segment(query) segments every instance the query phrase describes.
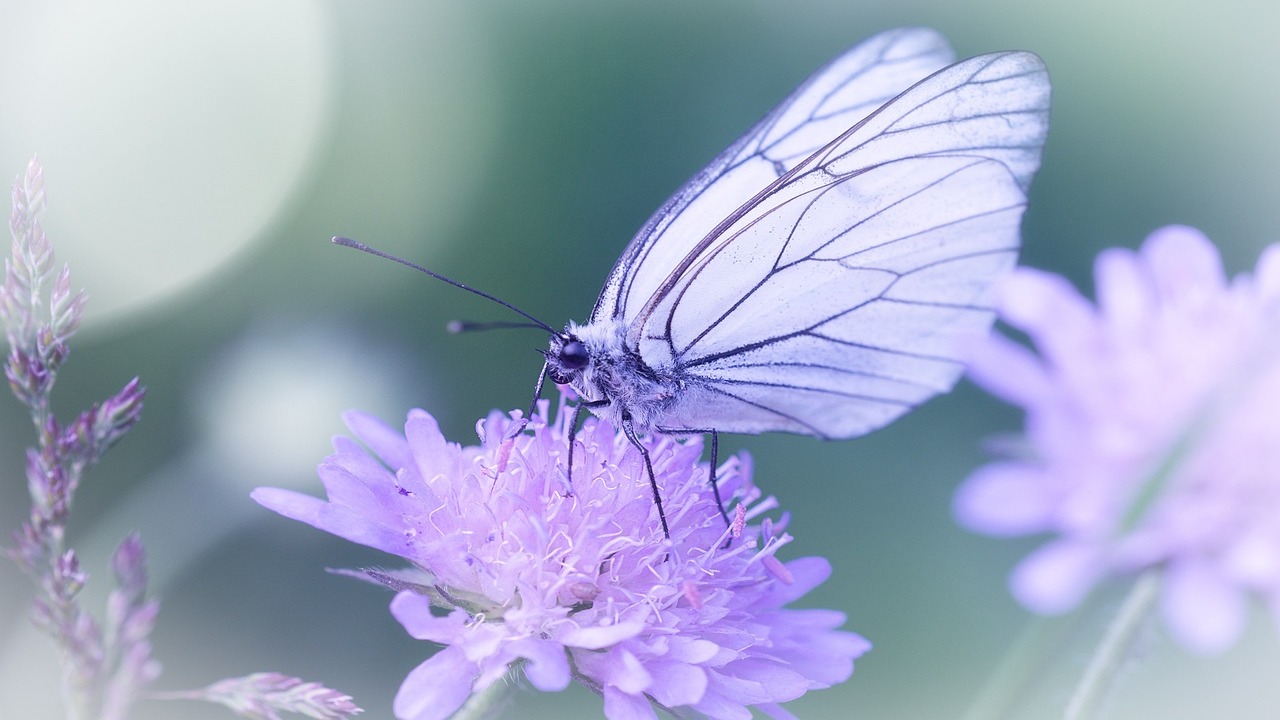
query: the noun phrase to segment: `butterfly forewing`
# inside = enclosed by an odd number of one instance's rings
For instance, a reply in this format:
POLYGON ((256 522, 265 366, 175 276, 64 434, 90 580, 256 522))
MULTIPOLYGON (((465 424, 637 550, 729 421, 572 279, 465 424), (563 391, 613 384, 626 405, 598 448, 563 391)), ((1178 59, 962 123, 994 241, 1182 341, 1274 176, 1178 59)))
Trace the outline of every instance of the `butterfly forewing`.
POLYGON ((824 66, 752 128, 682 187, 653 215, 627 247, 613 269, 592 314, 593 322, 615 317, 629 324, 672 274, 676 266, 723 223, 730 212, 745 205, 763 189, 918 80, 948 65, 955 57, 945 38, 935 31, 923 28, 905 28, 885 32, 866 40, 824 66))
MULTIPOLYGON (((1031 53, 981 55, 927 77, 806 158, 703 235, 690 238, 706 225, 700 218, 683 219, 709 198, 720 198, 715 177, 670 221, 653 237, 633 241, 628 278, 618 281, 628 323, 627 341, 650 367, 670 369, 693 388, 663 425, 737 432, 791 431, 835 438, 859 435, 886 424, 920 402, 951 387, 961 372, 955 339, 990 325, 989 287, 1015 260, 1027 188, 1038 164, 1048 125, 1049 83, 1043 64, 1031 53)), ((782 147, 805 128, 783 132, 781 122, 800 101, 812 101, 805 91, 831 78, 821 74, 728 152, 754 167, 769 162, 768 147, 782 147)), ((730 169, 717 177, 733 179, 725 194, 737 194, 739 182, 730 169)))

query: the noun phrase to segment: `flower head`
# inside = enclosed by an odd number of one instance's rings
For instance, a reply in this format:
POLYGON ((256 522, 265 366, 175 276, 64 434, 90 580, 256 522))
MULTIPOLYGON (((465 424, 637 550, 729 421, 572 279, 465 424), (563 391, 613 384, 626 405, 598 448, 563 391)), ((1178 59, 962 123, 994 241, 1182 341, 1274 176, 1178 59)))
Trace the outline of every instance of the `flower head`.
POLYGON ((408 674, 394 703, 398 718, 447 718, 473 694, 500 681, 514 665, 541 691, 561 691, 575 678, 603 696, 605 713, 610 719, 655 717, 651 702, 667 708, 687 708, 714 718, 748 717, 750 705, 787 718, 776 704, 845 680, 869 643, 854 634, 836 629, 846 620, 841 612, 784 608, 828 577, 831 566, 819 557, 781 563, 773 554, 790 539, 784 525, 760 516, 777 505, 751 484, 748 458, 732 457, 716 471, 722 492, 738 501, 740 536, 731 539, 706 483, 707 465, 699 463, 702 442, 661 436, 647 441, 671 530, 670 542, 664 539, 642 460, 623 434, 604 421, 589 418, 577 435, 572 488, 565 473, 569 412, 548 423, 545 403, 525 433, 507 439, 508 428, 519 419, 494 413, 477 425, 482 445, 464 447, 446 442, 431 415, 412 410, 402 433, 358 412, 347 415, 347 425, 372 454, 345 437, 319 468, 329 502, 279 489, 257 489, 253 498, 272 510, 345 538, 402 557, 414 566, 407 572, 370 571, 372 577, 399 590, 390 609, 411 635, 447 646, 408 674))
POLYGON ((997 461, 973 473, 956 496, 956 513, 963 525, 994 535, 1050 533, 1056 536, 1017 566, 1010 581, 1016 598, 1035 612, 1069 611, 1104 576, 1156 569, 1164 573, 1161 609, 1171 633, 1187 647, 1208 653, 1232 645, 1244 622, 1246 598, 1252 591, 1280 614, 1280 322, 1280 244, 1265 251, 1254 274, 1226 280, 1216 248, 1197 230, 1173 225, 1151 234, 1138 253, 1116 249, 1099 255, 1095 269, 1098 303, 1093 306, 1058 276, 1020 268, 1002 290, 1001 319, 1029 336, 1035 351, 996 335, 975 349, 970 377, 997 396, 1026 408, 1026 456, 997 461))

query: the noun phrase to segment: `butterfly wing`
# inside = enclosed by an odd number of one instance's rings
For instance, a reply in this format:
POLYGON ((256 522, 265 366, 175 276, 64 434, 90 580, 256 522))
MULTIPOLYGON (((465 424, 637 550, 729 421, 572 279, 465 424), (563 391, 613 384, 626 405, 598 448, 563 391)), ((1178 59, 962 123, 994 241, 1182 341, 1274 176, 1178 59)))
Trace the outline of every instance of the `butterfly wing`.
POLYGON ((666 201, 638 232, 611 271, 591 317, 592 321, 615 319, 629 325, 663 283, 667 282, 674 267, 721 224, 730 210, 743 206, 756 194, 918 80, 952 63, 955 57, 945 37, 927 28, 905 28, 887 31, 867 39, 824 66, 666 201))
MULTIPOLYGON (((694 199, 673 198, 674 221, 659 216, 646 227, 658 235, 634 241, 625 257, 627 277, 616 281, 619 300, 604 300, 629 318, 627 341, 649 366, 679 375, 689 389, 660 423, 665 428, 711 428, 732 432, 788 431, 830 438, 852 437, 882 426, 933 395, 950 389, 962 371, 955 340, 990 325, 989 286, 1015 262, 1027 189, 1038 164, 1048 125, 1050 82, 1041 60, 1030 53, 1010 52, 981 56, 947 67, 925 78, 799 163, 701 235, 674 239, 673 232, 688 213, 711 214, 715 209, 698 207, 738 170, 713 170, 711 180, 691 182, 694 199)), ((789 109, 786 104, 728 152, 727 168, 742 156, 753 169, 775 155, 752 148, 765 147, 789 109)), ((805 122, 780 136, 804 136, 805 122)), ((685 224, 700 233, 699 221, 685 224)), ((795 99, 810 99, 804 88, 795 99)))

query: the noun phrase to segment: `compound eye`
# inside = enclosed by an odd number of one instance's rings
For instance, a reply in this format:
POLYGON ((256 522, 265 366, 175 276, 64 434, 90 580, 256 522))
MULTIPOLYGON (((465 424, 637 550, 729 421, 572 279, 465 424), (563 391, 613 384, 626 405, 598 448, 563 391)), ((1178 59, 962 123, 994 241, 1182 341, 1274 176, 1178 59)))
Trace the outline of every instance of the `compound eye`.
POLYGON ((560 363, 565 369, 572 370, 580 370, 586 367, 589 361, 589 355, 586 347, 581 341, 573 340, 564 344, 561 349, 559 356, 560 363))

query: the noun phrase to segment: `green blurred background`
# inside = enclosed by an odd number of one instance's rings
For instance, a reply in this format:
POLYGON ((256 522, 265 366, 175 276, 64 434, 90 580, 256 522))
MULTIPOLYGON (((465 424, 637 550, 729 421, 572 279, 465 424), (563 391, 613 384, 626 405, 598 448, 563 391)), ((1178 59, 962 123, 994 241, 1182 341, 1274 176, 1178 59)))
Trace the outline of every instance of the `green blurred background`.
MULTIPOLYGON (((1174 221, 1201 227, 1222 246, 1229 271, 1248 270, 1262 247, 1280 237, 1277 7, 1271 2, 984 1, 659 2, 17 2, 0 3, 0 175, 13 178, 37 152, 46 168, 49 235, 90 297, 89 316, 60 379, 54 405, 64 419, 140 374, 149 391, 143 420, 80 489, 71 538, 93 576, 87 598, 99 610, 107 584, 106 556, 127 529, 141 530, 163 607, 154 644, 166 671, 156 687, 175 690, 257 670, 278 670, 350 691, 373 718, 387 717, 400 680, 432 647, 407 637, 386 612, 389 593, 323 571, 390 561, 258 508, 246 494, 260 484, 320 491, 314 472, 346 408, 369 409, 396 423, 411 406, 430 409, 453 440, 472 441, 476 417, 527 403, 544 339, 528 333, 447 335, 448 319, 509 319, 491 305, 403 268, 328 244, 331 234, 351 235, 498 294, 553 324, 586 317, 612 260, 665 197, 822 63, 860 39, 896 25, 932 25, 950 37, 961 56, 1017 47, 1043 55, 1054 79, 1053 129, 1025 222, 1025 263, 1065 273, 1088 290, 1092 257, 1105 246, 1136 246, 1151 229, 1174 221)), ((835 576, 804 604, 840 608, 875 645, 848 683, 789 705, 802 718, 961 718, 1030 621, 1005 590, 1006 572, 1039 541, 973 537, 952 523, 951 492, 984 459, 983 439, 1019 428, 1020 417, 966 384, 889 428, 853 442, 825 443, 791 436, 725 437, 721 446, 753 453, 758 482, 794 512, 792 557, 819 553, 833 559, 835 576)), ((1112 708, 1118 718, 1272 718, 1280 714, 1280 652, 1273 623, 1257 611, 1241 644, 1220 658, 1193 658, 1154 629, 1112 708)), ((54 654, 28 624, 29 585, 10 563, 0 563, 0 719, 57 718, 54 654)), ((1049 623, 1040 643, 1047 664, 1018 663, 1035 678, 1008 717, 1057 717, 1122 588, 1106 588, 1074 620, 1049 623)), ((0 401, 0 531, 18 527, 28 507, 21 465, 32 430, 20 406, 0 401)), ((600 700, 575 688, 555 696, 524 692, 508 717, 599 717, 600 700)), ((136 718, 227 718, 231 713, 203 705, 145 703, 136 718)))

